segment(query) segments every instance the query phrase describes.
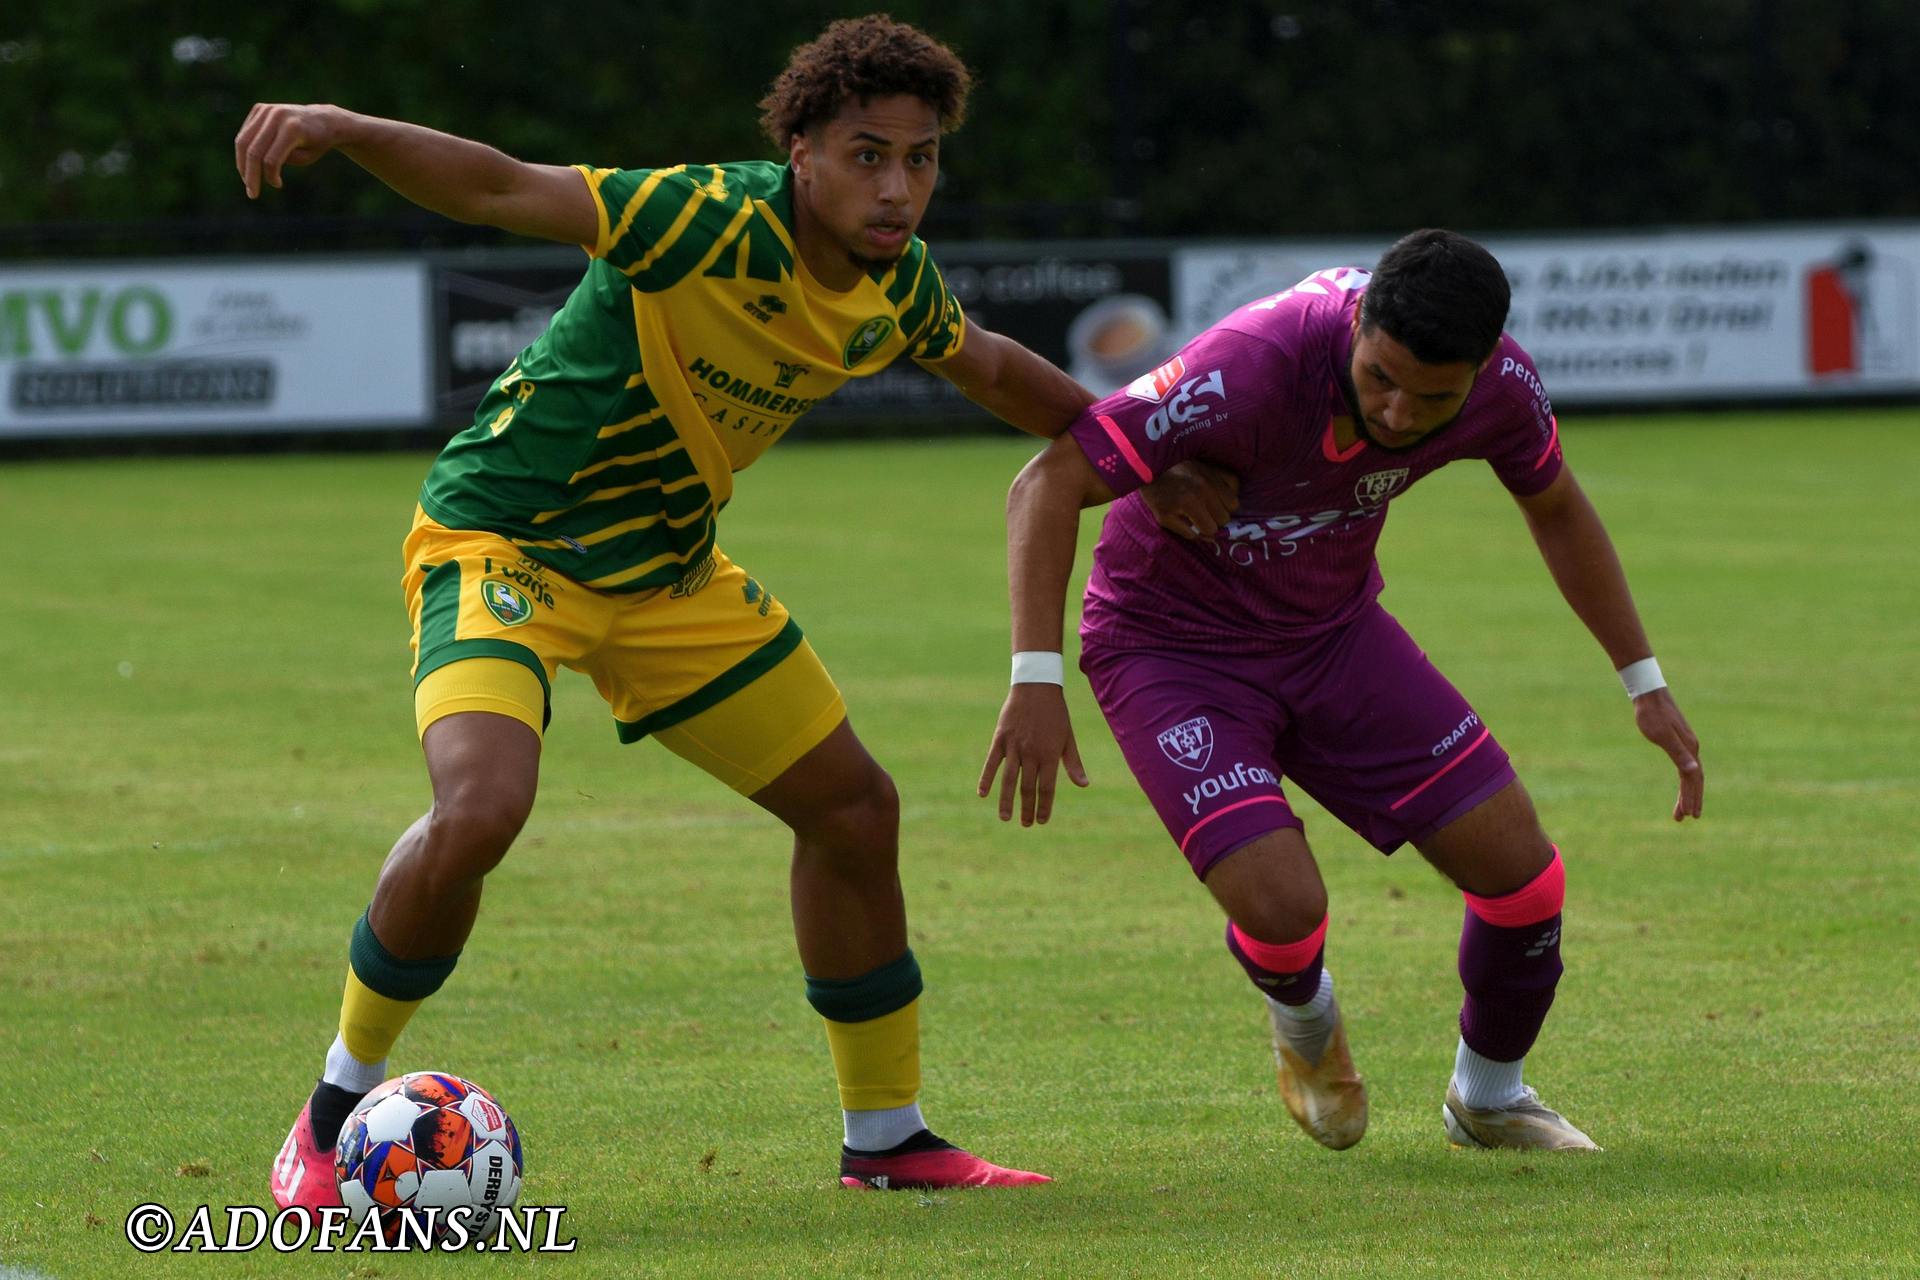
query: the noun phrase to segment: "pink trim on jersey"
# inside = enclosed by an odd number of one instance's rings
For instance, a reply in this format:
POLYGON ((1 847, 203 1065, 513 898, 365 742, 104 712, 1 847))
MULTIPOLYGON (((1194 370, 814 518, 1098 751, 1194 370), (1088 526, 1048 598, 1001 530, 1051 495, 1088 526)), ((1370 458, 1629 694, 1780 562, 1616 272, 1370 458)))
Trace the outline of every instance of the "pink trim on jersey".
POLYGON ((1550 415, 1551 431, 1549 440, 1532 469, 1538 471, 1553 456, 1558 447, 1558 432, 1557 415, 1550 415))
POLYGON ((1390 807, 1390 811, 1397 810, 1426 790, 1455 767, 1487 741, 1490 735, 1490 730, 1483 729, 1482 734, 1467 748, 1461 751, 1418 786, 1395 802, 1390 807))
POLYGON ((1462 892, 1468 907, 1482 922, 1499 927, 1516 928, 1539 923, 1561 913, 1565 897, 1565 872, 1558 850, 1554 846, 1554 856, 1548 867, 1521 889, 1498 897, 1482 897, 1462 892))
POLYGON ((1235 940, 1247 957, 1263 968, 1279 974, 1296 974, 1304 970, 1321 951, 1328 926, 1328 919, 1324 915, 1322 920, 1313 932, 1304 939, 1288 943, 1268 943, 1257 940, 1244 933, 1236 923, 1229 923, 1235 940))
POLYGON ((1323 456, 1330 462, 1341 463, 1353 459, 1368 443, 1364 438, 1358 438, 1354 444, 1343 453, 1337 450, 1334 420, 1330 417, 1322 441, 1323 456))
POLYGON ((1152 482, 1153 474, 1114 420, 1105 415, 1096 415, 1097 420, 1103 428, 1113 444, 1143 483, 1152 482))
POLYGON ((1258 803, 1271 802, 1288 805, 1284 797, 1275 795, 1263 795, 1249 798, 1224 807, 1207 816, 1191 827, 1181 841, 1180 850, 1184 855, 1191 840, 1200 830, 1217 819, 1236 810, 1258 803))

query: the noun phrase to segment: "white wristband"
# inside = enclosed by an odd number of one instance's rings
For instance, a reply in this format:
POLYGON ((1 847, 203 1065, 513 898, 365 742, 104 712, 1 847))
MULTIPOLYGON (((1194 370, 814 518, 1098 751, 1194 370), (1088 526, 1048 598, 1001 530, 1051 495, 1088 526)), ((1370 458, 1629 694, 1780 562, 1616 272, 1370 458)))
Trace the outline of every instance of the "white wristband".
POLYGON ((1057 652, 1037 651, 1023 651, 1012 654, 1011 684, 1048 683, 1064 687, 1064 664, 1062 654, 1057 652))
POLYGON ((1630 698, 1636 698, 1667 686, 1656 658, 1648 657, 1620 669, 1617 674, 1630 698))

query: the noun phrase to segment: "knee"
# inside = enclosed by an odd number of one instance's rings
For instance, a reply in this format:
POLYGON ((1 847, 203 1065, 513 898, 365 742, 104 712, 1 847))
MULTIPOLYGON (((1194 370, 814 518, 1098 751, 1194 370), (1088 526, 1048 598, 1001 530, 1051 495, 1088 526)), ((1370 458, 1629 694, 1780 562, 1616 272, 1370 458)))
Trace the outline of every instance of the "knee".
POLYGON ((1318 888, 1317 893, 1308 893, 1296 898, 1270 896, 1239 904, 1232 913, 1232 919, 1242 933, 1259 941, 1278 944, 1300 941, 1313 934, 1327 917, 1328 901, 1324 888, 1318 888))
POLYGON ((534 798, 529 788, 475 786, 460 788, 448 796, 437 798, 429 818, 427 834, 428 857, 438 877, 450 881, 482 878, 499 864, 529 816, 534 798))
POLYGON ((1265 835, 1225 855, 1207 871, 1204 883, 1242 933, 1260 942, 1279 944, 1301 941, 1318 929, 1328 914, 1328 895, 1306 843, 1297 831, 1290 829, 1265 835))
POLYGON ((891 864, 897 847, 900 807, 898 791, 890 775, 876 764, 819 798, 819 802, 792 824, 800 847, 813 850, 839 864, 854 863, 865 865, 879 859, 891 864))

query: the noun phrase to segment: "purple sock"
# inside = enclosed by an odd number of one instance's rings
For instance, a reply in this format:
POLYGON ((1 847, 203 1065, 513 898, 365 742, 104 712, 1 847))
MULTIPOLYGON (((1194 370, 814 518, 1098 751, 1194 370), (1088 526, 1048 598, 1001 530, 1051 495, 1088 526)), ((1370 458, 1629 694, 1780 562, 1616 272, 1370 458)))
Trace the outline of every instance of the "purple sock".
POLYGON ((1325 919, 1309 938, 1290 944, 1265 944, 1243 935, 1230 920, 1225 934, 1227 948, 1261 992, 1284 1004, 1305 1005, 1318 994, 1323 963, 1326 923, 1325 919), (1286 972, 1261 964, 1261 959, 1289 966, 1286 972), (1291 967, 1304 962, 1304 967, 1291 967))
POLYGON ((1461 1037, 1474 1052, 1495 1061, 1512 1062, 1524 1057, 1536 1039, 1552 1003, 1563 968, 1560 956, 1561 913, 1557 912, 1545 919, 1516 927, 1494 925, 1481 918, 1470 906, 1466 913, 1458 953, 1458 971, 1466 993, 1460 1017, 1461 1037))

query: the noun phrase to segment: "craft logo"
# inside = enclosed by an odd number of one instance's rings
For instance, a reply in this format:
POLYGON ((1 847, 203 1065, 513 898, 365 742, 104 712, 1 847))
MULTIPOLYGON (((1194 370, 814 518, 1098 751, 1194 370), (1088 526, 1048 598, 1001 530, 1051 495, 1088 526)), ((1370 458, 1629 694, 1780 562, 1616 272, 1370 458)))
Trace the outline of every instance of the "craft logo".
POLYGON ((1182 358, 1177 355, 1172 359, 1158 368, 1135 379, 1126 386, 1126 395, 1152 403, 1159 403, 1184 375, 1186 367, 1182 358))
POLYGON ((1355 486, 1355 498, 1363 506, 1374 506, 1383 503, 1403 486, 1410 472, 1408 467, 1369 473, 1359 478, 1355 486))
POLYGON ((1863 237, 1845 242, 1830 259, 1809 263, 1804 278, 1806 369, 1814 378, 1891 377, 1912 373, 1914 366, 1914 288, 1909 264, 1877 252, 1863 237))
POLYGON ((777 389, 789 389, 801 377, 811 372, 810 367, 803 364, 791 363, 775 360, 777 370, 776 385, 777 389))
POLYGON ((533 611, 531 602, 518 588, 506 582, 490 578, 482 584, 483 600, 487 608, 502 624, 510 627, 520 625, 531 619, 533 611))
POLYGON ((1198 772, 1206 769, 1213 747, 1213 732, 1208 718, 1203 716, 1184 721, 1160 733, 1157 737, 1159 746, 1170 761, 1181 767, 1198 772))
POLYGON ((843 352, 843 366, 849 369, 855 367, 875 351, 895 330, 895 322, 891 316, 875 316, 861 324, 848 340, 843 352))

